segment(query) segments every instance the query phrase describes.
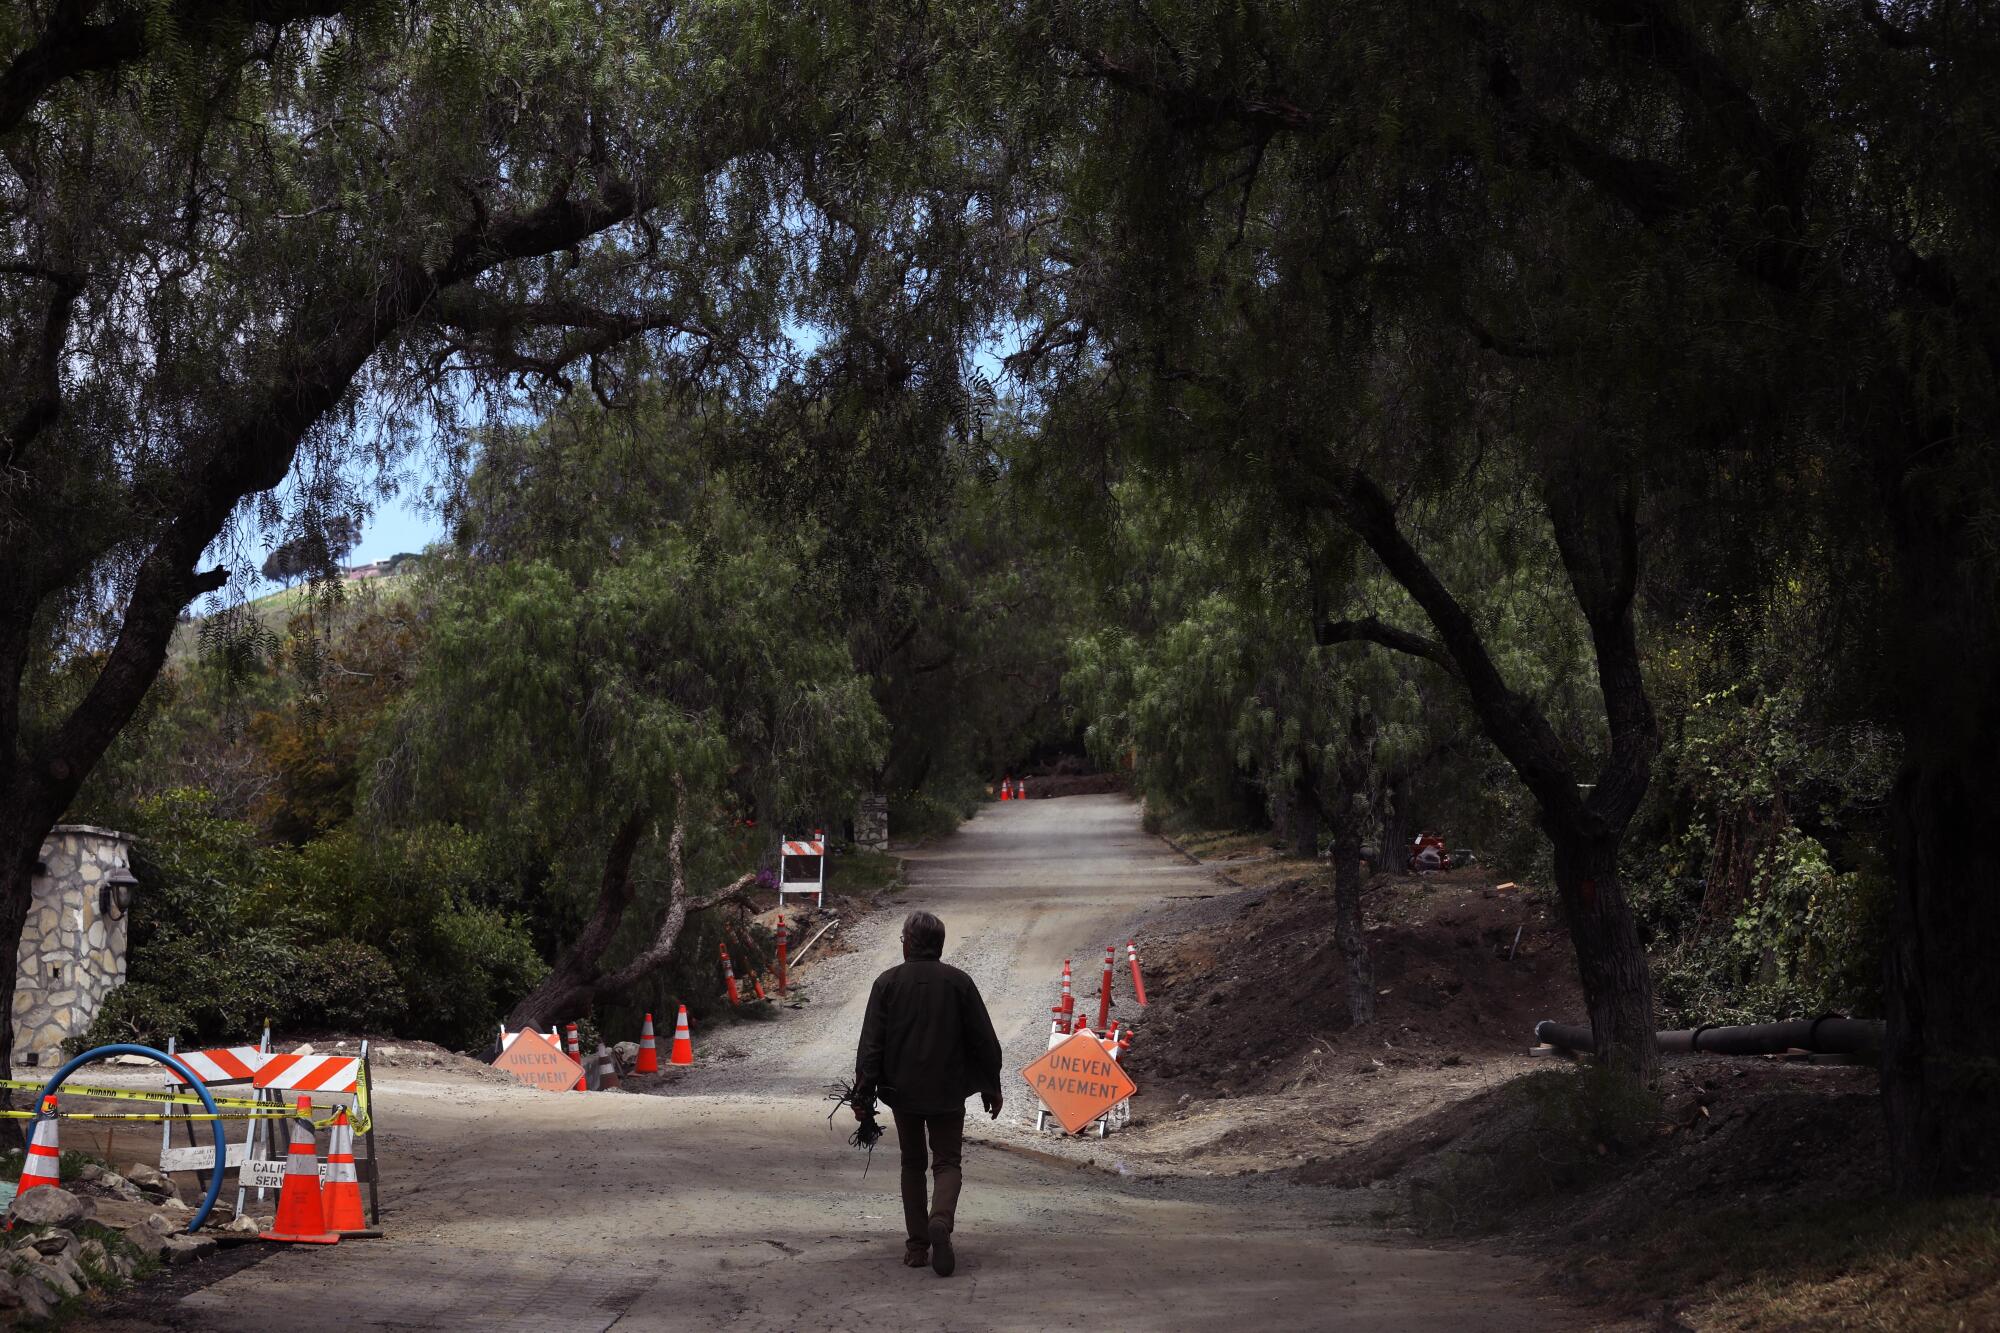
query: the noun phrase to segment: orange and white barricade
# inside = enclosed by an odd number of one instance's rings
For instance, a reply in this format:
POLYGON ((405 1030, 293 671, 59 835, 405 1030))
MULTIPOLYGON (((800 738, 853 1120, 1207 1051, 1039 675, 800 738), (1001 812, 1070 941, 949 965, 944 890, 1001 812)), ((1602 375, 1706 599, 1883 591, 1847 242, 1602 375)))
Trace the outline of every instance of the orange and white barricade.
MULTIPOLYGON (((307 1052, 273 1053, 267 1027, 258 1045, 176 1052, 171 1041, 167 1050, 208 1088, 251 1085, 256 1100, 278 1108, 288 1106, 301 1093, 324 1106, 345 1108, 361 1127, 366 1147, 366 1158, 357 1164, 359 1177, 368 1184, 370 1214, 379 1215, 379 1184, 370 1093, 369 1042, 363 1041, 356 1056, 307 1052)), ((266 1188, 276 1188, 284 1175, 275 1118, 252 1118, 241 1142, 227 1144, 221 1169, 238 1171, 237 1215, 244 1213, 249 1190, 255 1187, 258 1202, 264 1202, 266 1188)), ((160 1170, 206 1172, 217 1168, 213 1145, 200 1145, 185 1117, 188 1107, 168 1102, 164 1107, 160 1170), (176 1120, 187 1129, 187 1144, 178 1147, 172 1142, 176 1120)), ((185 1086, 177 1077, 168 1082, 169 1092, 185 1086)))
POLYGON ((787 895, 814 896, 816 906, 823 906, 826 869, 826 851, 823 831, 816 831, 811 839, 787 840, 781 843, 780 871, 778 888, 780 911, 787 895))

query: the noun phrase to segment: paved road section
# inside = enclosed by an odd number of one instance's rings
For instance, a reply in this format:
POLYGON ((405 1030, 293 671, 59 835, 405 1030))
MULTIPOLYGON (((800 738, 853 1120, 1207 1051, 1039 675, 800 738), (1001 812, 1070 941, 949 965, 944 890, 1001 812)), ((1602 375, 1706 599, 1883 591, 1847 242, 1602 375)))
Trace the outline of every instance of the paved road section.
MULTIPOLYGON (((865 1330, 1550 1329, 1572 1322, 1562 1307, 1535 1292, 1518 1264, 1490 1254, 1388 1245, 1341 1223, 1342 1196, 1272 1181, 1117 1175, 1114 1138, 1092 1167, 1034 1155, 1015 1108, 968 1146, 955 1278, 903 1268, 893 1135, 867 1160, 826 1123, 822 1086, 847 1068, 868 981, 895 959, 896 912, 856 929, 853 952, 832 958, 812 980, 812 1002, 771 1022, 696 1035, 714 1055, 665 1096, 547 1094, 446 1073, 395 1074, 380 1085, 388 1238, 287 1250, 139 1320, 98 1321, 99 1331, 168 1327, 222 1330, 865 1330)), ((1067 949, 1088 957, 1128 924, 1175 896, 1213 892, 1207 880, 1139 830, 1135 808, 1115 797, 999 804, 915 863, 908 902, 938 911, 951 932, 946 958, 971 971, 988 997, 1014 1071, 1044 1048, 1052 977, 1067 949)))

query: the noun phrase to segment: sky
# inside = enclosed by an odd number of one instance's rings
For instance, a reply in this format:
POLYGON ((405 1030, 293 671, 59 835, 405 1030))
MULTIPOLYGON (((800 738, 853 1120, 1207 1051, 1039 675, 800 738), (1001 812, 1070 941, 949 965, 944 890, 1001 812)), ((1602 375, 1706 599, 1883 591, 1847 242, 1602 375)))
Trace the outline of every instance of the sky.
POLYGON ((409 499, 400 497, 378 507, 364 526, 359 542, 346 561, 350 565, 372 563, 403 552, 420 552, 428 545, 444 540, 446 535, 444 525, 435 513, 418 512, 409 499))

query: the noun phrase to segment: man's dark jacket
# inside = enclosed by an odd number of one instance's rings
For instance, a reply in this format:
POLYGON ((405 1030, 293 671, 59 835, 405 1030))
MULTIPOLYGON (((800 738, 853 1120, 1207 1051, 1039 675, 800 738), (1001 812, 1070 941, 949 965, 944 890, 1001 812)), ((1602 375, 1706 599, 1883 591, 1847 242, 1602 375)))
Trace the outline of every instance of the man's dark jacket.
POLYGON ((999 1096, 1002 1051, 976 984, 966 973, 935 959, 910 959, 882 973, 872 987, 860 1038, 855 1079, 856 1091, 906 1113, 932 1116, 962 1109, 966 1097, 974 1093, 999 1096))

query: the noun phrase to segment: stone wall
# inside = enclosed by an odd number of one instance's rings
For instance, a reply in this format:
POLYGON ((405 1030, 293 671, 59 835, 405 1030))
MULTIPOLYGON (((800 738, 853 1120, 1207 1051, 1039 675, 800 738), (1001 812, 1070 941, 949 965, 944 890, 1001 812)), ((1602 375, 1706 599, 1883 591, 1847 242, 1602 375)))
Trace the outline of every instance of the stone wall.
POLYGON ((859 797, 855 819, 855 842, 861 848, 872 851, 886 851, 889 843, 888 801, 885 794, 869 793, 859 797))
POLYGON ((107 994, 126 979, 128 913, 112 905, 112 915, 101 911, 104 885, 129 879, 130 837, 112 830, 83 825, 58 825, 43 843, 33 899, 21 940, 13 1011, 15 1063, 48 1067, 60 1063, 62 1042, 88 1028, 107 994))

